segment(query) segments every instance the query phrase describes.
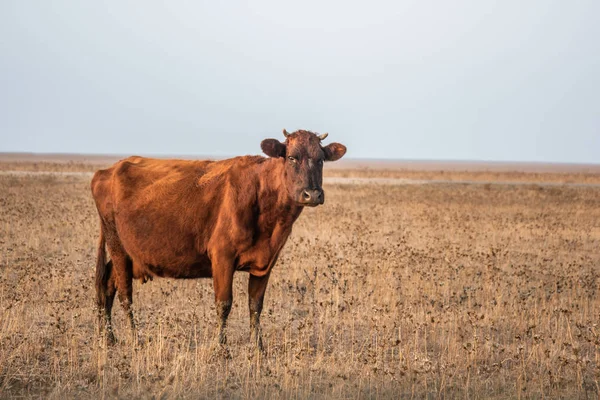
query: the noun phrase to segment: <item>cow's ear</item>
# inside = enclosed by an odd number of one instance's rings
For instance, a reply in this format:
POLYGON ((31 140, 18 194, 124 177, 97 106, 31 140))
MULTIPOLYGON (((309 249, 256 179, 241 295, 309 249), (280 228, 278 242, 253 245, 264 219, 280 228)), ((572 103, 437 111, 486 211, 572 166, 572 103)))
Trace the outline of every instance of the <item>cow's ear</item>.
POLYGON ((261 148, 264 153, 269 156, 274 158, 281 157, 285 157, 286 151, 286 146, 282 143, 275 139, 266 139, 261 142, 261 148))
POLYGON ((325 154, 325 161, 336 161, 343 157, 347 150, 345 146, 339 143, 331 143, 326 146, 322 148, 325 154))

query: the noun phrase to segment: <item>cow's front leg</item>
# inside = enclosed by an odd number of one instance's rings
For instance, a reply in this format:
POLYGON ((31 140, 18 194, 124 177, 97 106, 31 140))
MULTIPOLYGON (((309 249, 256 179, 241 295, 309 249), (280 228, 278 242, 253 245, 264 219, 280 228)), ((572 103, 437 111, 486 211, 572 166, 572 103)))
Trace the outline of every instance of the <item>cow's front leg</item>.
POLYGON ((262 335, 260 323, 260 317, 262 310, 264 297, 270 273, 262 277, 251 275, 250 274, 248 286, 249 306, 250 319, 251 341, 251 345, 256 345, 260 351, 264 351, 262 339, 262 335))
POLYGON ((227 257, 218 257, 215 263, 213 260, 213 280, 215 295, 215 301, 218 320, 218 327, 217 340, 220 345, 225 345, 227 341, 226 334, 226 325, 228 316, 231 310, 233 297, 232 296, 232 288, 234 268, 234 259, 227 257))

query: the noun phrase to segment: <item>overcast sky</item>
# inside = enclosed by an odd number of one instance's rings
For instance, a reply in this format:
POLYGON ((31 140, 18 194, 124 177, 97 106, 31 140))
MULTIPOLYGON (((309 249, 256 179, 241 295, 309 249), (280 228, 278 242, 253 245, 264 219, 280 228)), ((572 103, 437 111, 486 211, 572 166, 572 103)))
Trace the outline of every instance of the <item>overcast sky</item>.
POLYGON ((258 154, 264 137, 284 138, 280 130, 306 129, 330 133, 329 140, 347 144, 349 158, 527 161, 600 163, 600 0, 581 1, 371 1, 258 1, 254 2, 222 1, 0 1, 0 151, 216 155, 258 154))

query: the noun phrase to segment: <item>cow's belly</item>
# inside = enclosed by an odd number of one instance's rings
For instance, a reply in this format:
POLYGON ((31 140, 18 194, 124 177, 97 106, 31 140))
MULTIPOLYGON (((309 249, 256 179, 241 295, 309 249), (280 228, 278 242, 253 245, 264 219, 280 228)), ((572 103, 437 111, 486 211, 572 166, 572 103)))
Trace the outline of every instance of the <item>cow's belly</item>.
POLYGON ((133 259, 133 275, 135 279, 140 279, 144 281, 151 280, 155 277, 162 277, 180 279, 185 279, 208 278, 212 277, 212 268, 211 263, 208 257, 199 257, 192 262, 181 264, 174 264, 167 262, 156 264, 148 263, 143 260, 137 259, 133 259))
POLYGON ((211 261, 206 253, 199 253, 195 247, 193 238, 183 237, 178 238, 172 236, 155 234, 151 235, 137 234, 139 235, 129 235, 125 240, 121 240, 124 249, 133 262, 133 274, 136 279, 148 280, 154 277, 163 277, 187 279, 212 277, 211 261))

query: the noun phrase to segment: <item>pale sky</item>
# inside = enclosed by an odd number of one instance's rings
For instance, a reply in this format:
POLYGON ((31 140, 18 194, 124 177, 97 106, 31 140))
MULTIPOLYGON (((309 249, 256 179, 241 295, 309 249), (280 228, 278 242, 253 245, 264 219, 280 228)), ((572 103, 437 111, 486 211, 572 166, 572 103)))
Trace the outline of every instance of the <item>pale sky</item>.
POLYGON ((174 154, 223 156, 260 153, 260 141, 268 136, 283 139, 282 130, 306 129, 330 133, 328 140, 347 144, 349 158, 526 161, 600 163, 600 1, 532 0, 522 1, 294 1, 37 1, 0 1, 0 151, 118 154, 174 154))

